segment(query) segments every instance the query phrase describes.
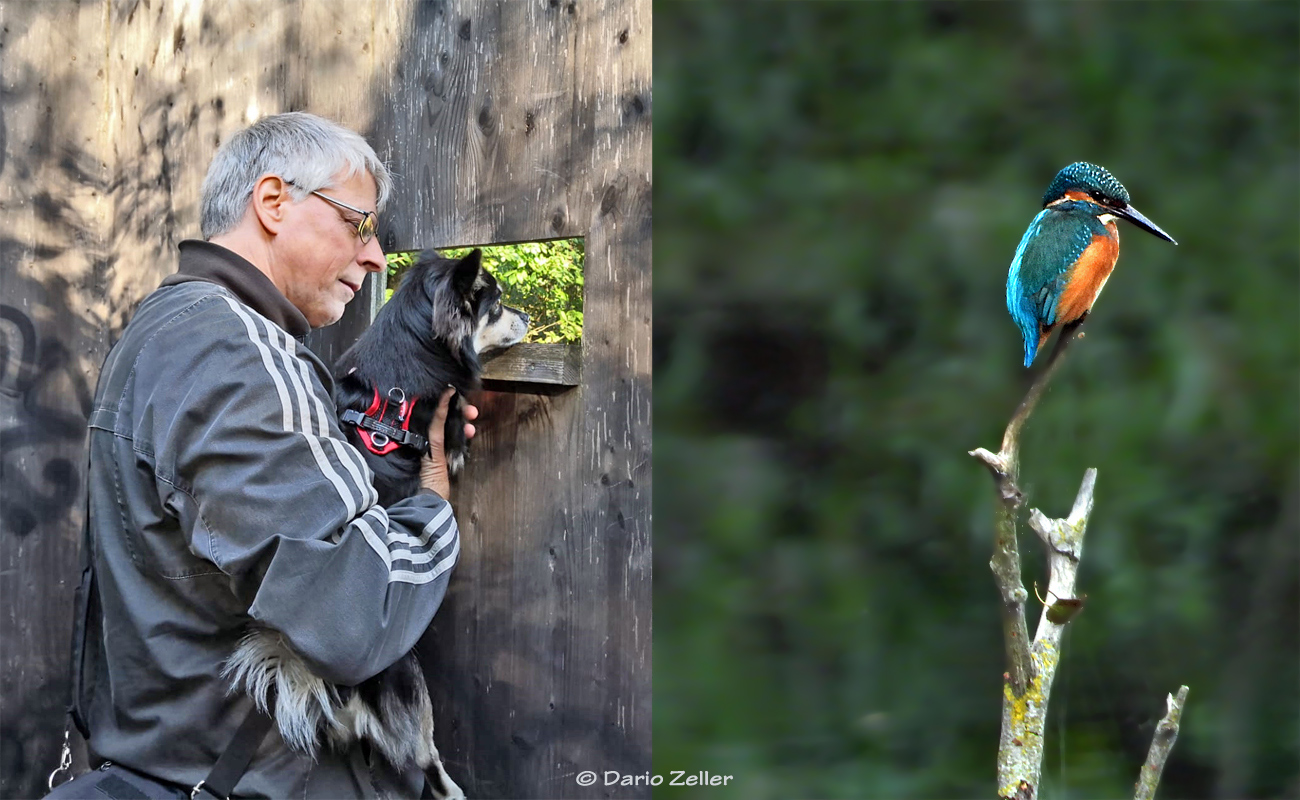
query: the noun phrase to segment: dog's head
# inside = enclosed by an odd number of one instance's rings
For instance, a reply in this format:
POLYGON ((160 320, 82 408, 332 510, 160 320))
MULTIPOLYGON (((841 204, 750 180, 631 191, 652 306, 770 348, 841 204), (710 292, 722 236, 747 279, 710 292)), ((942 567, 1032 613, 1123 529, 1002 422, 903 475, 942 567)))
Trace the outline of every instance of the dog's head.
POLYGON ((497 281, 481 264, 481 250, 475 249, 460 259, 447 259, 430 250, 425 252, 413 268, 432 302, 431 327, 434 335, 454 345, 462 354, 475 356, 489 350, 508 347, 522 340, 528 329, 529 318, 527 313, 501 303, 502 291, 497 281))

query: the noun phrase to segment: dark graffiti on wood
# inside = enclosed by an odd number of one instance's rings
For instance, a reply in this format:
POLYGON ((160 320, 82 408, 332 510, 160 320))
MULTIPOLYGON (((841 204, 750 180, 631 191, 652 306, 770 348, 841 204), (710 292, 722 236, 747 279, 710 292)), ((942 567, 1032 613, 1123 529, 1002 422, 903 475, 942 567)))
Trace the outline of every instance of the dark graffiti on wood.
POLYGON ((6 534, 25 538, 43 524, 65 519, 76 502, 81 483, 79 466, 70 458, 59 456, 42 459, 34 470, 30 459, 35 455, 66 449, 57 446, 82 443, 91 399, 84 375, 78 374, 67 347, 56 339, 47 339, 38 350, 34 325, 22 312, 10 305, 0 305, 0 354, 5 359, 0 384, 7 408, 0 416, 0 457, 3 461, 0 501, 6 534))

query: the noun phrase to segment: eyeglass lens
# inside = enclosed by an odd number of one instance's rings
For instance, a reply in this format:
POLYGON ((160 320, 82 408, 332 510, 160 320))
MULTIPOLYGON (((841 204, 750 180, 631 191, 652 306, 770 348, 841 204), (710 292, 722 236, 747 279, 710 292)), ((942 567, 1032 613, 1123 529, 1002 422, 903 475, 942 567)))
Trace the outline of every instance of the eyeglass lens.
POLYGON ((368 243, 375 233, 377 225, 374 213, 367 213, 359 224, 357 229, 358 235, 362 244, 368 243))

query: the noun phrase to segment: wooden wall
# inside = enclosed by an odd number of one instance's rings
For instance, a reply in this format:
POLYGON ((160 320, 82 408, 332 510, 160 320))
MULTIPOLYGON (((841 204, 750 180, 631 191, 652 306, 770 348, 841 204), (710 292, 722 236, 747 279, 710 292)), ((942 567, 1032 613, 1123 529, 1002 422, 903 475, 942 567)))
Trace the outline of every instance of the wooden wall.
MULTIPOLYGON (((262 114, 308 109, 365 132, 398 173, 398 192, 384 214, 383 243, 391 249, 585 236, 587 253, 582 383, 575 388, 495 383, 478 399, 484 415, 469 467, 454 497, 465 541, 449 599, 422 647, 437 701, 438 741, 453 775, 476 797, 607 797, 604 787, 578 788, 573 777, 582 769, 646 772, 650 767, 650 16, 648 0, 414 3, 383 0, 300 0, 286 3, 137 0, 0 2, 0 202, 6 223, 0 231, 0 725, 0 797, 38 797, 57 758, 83 491, 84 425, 100 363, 140 299, 175 268, 174 243, 197 235, 197 188, 221 138, 262 114)), ((365 325, 367 310, 359 302, 336 330, 313 333, 312 346, 330 359, 365 325)))
POLYGON ((577 236, 586 237, 582 384, 572 389, 500 384, 477 399, 487 422, 456 495, 465 542, 456 581, 423 646, 443 732, 438 745, 471 796, 603 797, 604 787, 580 790, 573 778, 582 769, 646 772, 650 740, 650 140, 651 124, 650 22, 647 2, 542 2, 421 3, 389 84, 376 89, 389 100, 376 122, 375 137, 404 181, 382 236, 387 249, 471 245, 577 236))

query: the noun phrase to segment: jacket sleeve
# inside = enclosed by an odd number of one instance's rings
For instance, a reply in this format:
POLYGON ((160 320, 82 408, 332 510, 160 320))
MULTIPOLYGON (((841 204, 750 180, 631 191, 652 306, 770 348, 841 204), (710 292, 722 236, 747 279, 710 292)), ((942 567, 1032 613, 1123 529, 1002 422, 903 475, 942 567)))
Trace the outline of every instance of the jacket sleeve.
POLYGON ((459 552, 458 528, 450 504, 433 492, 423 492, 386 508, 378 505, 370 471, 363 457, 340 433, 332 400, 317 371, 318 362, 284 331, 230 297, 220 295, 197 304, 165 345, 152 344, 148 362, 156 374, 137 378, 138 391, 146 392, 159 490, 166 506, 178 516, 192 551, 230 576, 232 591, 247 605, 252 619, 280 632, 322 679, 353 686, 390 665, 415 646, 441 602, 459 552))

